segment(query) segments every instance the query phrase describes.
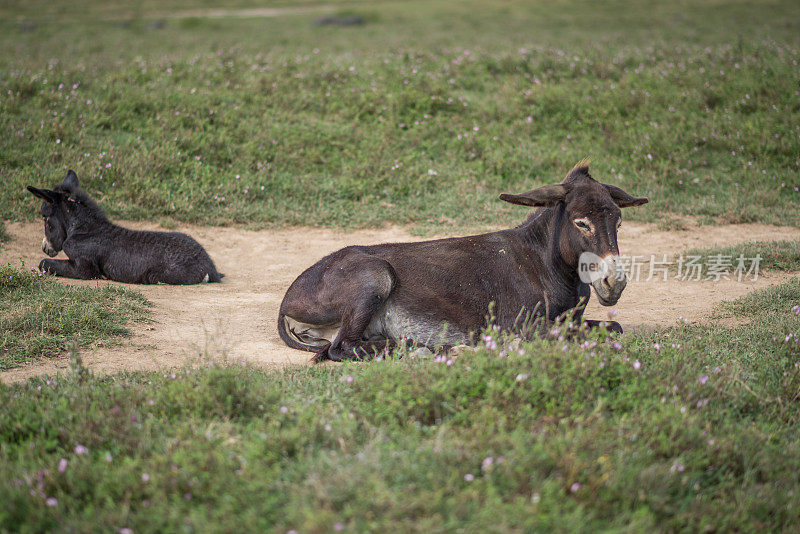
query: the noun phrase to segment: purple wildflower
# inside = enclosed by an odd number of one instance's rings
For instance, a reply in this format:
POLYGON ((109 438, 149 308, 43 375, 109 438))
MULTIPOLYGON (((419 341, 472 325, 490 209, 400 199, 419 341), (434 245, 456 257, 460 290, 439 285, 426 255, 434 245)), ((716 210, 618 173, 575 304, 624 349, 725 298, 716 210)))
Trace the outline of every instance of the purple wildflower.
POLYGON ((481 468, 484 472, 488 470, 494 464, 494 460, 493 457, 489 456, 482 461, 481 468))

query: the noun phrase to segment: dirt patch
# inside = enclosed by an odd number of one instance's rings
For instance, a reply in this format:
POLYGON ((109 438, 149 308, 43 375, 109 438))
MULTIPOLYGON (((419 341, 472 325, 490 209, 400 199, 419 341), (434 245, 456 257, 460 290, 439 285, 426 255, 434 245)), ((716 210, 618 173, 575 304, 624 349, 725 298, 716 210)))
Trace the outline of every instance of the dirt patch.
MULTIPOLYGON (((125 370, 159 369, 180 366, 206 352, 223 352, 235 359, 241 359, 262 367, 302 364, 308 361, 309 354, 287 348, 278 337, 276 329, 277 312, 285 290, 298 274, 325 255, 346 245, 418 240, 404 229, 395 227, 384 229, 343 232, 323 229, 294 228, 279 230, 251 231, 231 228, 185 227, 180 229, 191 234, 208 250, 220 271, 226 274, 223 284, 204 284, 196 286, 127 286, 142 292, 154 305, 151 323, 133 325, 134 335, 120 346, 94 348, 83 353, 84 362, 96 372, 109 373, 125 370)), ((618 321, 627 328, 643 325, 673 325, 681 317, 693 322, 709 320, 711 311, 720 301, 732 299, 751 291, 785 281, 791 274, 762 272, 756 281, 688 282, 669 277, 667 281, 645 281, 648 272, 644 268, 641 281, 631 280, 616 308, 618 321)), ((625 223, 619 234, 623 255, 646 257, 677 254, 691 248, 732 244, 744 241, 763 241, 800 238, 800 229, 757 225, 736 225, 694 228, 681 231, 661 231, 653 225, 625 223)), ((35 267, 44 256, 40 249, 43 230, 41 222, 31 223, 5 223, 12 240, 0 247, 0 264, 35 267)), ((58 357, 1 373, 0 380, 14 381, 41 374, 51 374, 67 369, 66 357, 58 357)), ((608 311, 593 299, 586 316, 603 320, 608 311)), ((117 284, 109 281, 85 281, 63 280, 67 283, 92 286, 117 284)), ((158 225, 145 223, 125 223, 130 227, 141 229, 159 229, 158 225)))
POLYGON ((317 6, 284 7, 272 8, 216 9, 200 9, 172 12, 152 13, 147 16, 150 18, 172 18, 176 19, 189 18, 271 18, 290 15, 301 15, 309 13, 328 12, 335 10, 337 6, 323 5, 317 6))

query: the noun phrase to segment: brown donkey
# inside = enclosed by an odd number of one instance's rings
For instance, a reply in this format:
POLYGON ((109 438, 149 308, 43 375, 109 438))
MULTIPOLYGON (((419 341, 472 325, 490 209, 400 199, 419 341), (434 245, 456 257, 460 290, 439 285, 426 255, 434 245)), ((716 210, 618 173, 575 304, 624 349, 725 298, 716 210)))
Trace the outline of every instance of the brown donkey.
MULTIPOLYGON (((560 184, 543 186, 519 195, 503 194, 499 197, 506 202, 538 208, 517 228, 479 235, 420 242, 346 247, 324 258, 303 272, 290 286, 279 309, 278 328, 281 337, 288 346, 317 353, 316 360, 360 359, 385 349, 391 350, 400 340, 431 348, 471 342, 471 335, 485 327, 491 302, 496 324, 505 329, 518 329, 521 316, 532 313, 552 321, 590 297, 590 283, 603 306, 615 305, 627 281, 619 257, 617 233, 621 220, 621 208, 645 204, 648 199, 634 197, 617 187, 599 183, 590 176, 587 163, 580 162, 560 184)), ((622 331, 618 323, 610 323, 611 330, 622 331)), ((600 322, 586 321, 591 328, 600 322)))

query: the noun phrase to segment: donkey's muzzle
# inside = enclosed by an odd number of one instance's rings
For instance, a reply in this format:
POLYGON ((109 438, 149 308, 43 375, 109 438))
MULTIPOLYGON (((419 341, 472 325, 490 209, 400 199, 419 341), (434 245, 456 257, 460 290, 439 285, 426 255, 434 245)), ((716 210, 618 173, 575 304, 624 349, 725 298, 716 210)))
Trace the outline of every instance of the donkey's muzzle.
POLYGON ((607 278, 601 278, 592 284, 601 304, 605 306, 612 306, 616 304, 627 284, 627 280, 623 272, 620 278, 614 276, 607 278))
POLYGON ((42 249, 49 257, 54 257, 58 255, 58 250, 55 249, 46 237, 44 237, 42 243, 42 249))
POLYGON ((600 303, 605 306, 611 306, 616 304, 627 284, 627 280, 625 272, 619 256, 610 254, 602 258, 584 253, 582 256, 582 262, 587 262, 591 261, 591 265, 583 268, 581 279, 585 282, 590 283, 594 289, 600 303), (588 276, 583 275, 584 272, 589 272, 588 276))

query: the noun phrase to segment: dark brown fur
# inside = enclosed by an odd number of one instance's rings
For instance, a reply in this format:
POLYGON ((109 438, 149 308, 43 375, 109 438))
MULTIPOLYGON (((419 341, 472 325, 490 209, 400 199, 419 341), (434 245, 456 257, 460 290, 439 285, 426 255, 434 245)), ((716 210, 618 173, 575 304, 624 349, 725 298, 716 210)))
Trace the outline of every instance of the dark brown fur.
MULTIPOLYGON (((540 208, 519 227, 487 234, 414 243, 346 247, 324 258, 301 274, 289 288, 280 307, 278 329, 281 337, 290 347, 317 352, 316 359, 349 360, 392 348, 401 340, 433 348, 471 341, 471 334, 485 327, 490 304, 493 303, 494 322, 502 328, 515 329, 526 312, 544 314, 552 321, 590 297, 589 285, 581 281, 577 270, 580 254, 586 250, 602 257, 618 258, 617 229, 621 215, 620 208, 644 204, 648 199, 633 197, 616 187, 599 183, 589 175, 587 164, 576 166, 561 184, 544 186, 520 195, 500 195, 507 202, 540 208)), ((603 305, 615 305, 626 283, 617 261, 616 272, 592 282, 603 305)), ((622 331, 616 322, 610 328, 622 331)), ((599 322, 587 321, 591 327, 599 322)))
POLYGON ((45 238, 42 243, 43 251, 53 258, 63 249, 68 259, 60 260, 45 258, 38 264, 41 272, 69 278, 88 279, 104 278, 121 282, 147 284, 157 283, 178 284, 196 284, 204 281, 220 282, 223 275, 218 273, 211 259, 201 245, 188 235, 175 232, 154 232, 130 230, 111 223, 102 210, 80 187, 75 173, 70 170, 62 183, 49 190, 28 186, 28 190, 38 198, 42 199, 41 212, 45 225, 45 238))

